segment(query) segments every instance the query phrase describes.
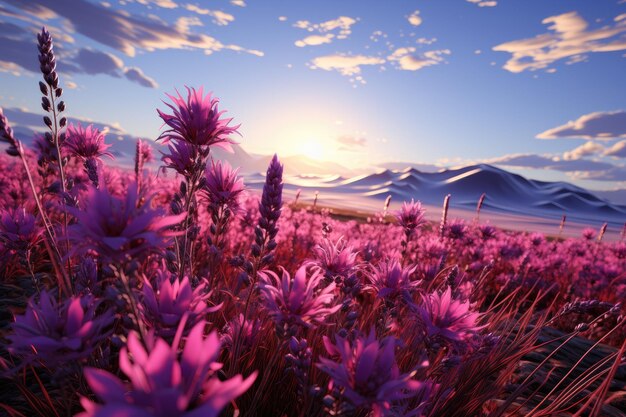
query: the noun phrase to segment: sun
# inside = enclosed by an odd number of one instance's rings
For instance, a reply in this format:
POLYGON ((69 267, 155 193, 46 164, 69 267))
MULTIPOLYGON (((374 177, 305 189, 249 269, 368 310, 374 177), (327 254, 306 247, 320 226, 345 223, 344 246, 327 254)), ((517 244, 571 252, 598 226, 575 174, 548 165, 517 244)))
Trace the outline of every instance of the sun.
POLYGON ((320 160, 324 159, 324 147, 320 141, 314 138, 305 138, 300 140, 297 146, 298 153, 313 159, 320 160))

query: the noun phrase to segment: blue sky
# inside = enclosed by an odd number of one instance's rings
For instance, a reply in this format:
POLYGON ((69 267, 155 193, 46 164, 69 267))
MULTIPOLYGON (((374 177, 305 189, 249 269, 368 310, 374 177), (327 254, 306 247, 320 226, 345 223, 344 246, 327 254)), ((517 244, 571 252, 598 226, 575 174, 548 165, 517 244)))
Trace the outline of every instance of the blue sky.
POLYGON ((595 189, 626 188, 626 2, 622 0, 391 0, 319 1, 275 0, 149 0, 94 2, 86 0, 0 0, 0 106, 38 113, 35 32, 44 24, 50 28, 58 46, 59 64, 70 117, 104 122, 132 135, 156 139, 161 125, 155 111, 167 93, 187 85, 213 90, 230 116, 242 124, 240 144, 250 153, 287 155, 302 154, 356 168, 368 168, 390 163, 418 163, 435 168, 481 162, 494 163, 539 179, 562 179, 595 189))

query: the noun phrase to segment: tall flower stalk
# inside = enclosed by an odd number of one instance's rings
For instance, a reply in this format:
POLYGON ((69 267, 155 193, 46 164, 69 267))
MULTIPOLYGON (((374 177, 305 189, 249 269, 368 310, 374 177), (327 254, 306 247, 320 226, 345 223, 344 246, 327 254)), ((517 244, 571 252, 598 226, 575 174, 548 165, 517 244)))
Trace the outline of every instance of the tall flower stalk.
POLYGON ((179 199, 183 207, 181 211, 188 213, 180 226, 184 234, 179 244, 179 271, 182 277, 185 271, 185 262, 189 257, 189 270, 192 274, 193 264, 192 256, 193 250, 193 232, 190 236, 192 222, 197 217, 197 203, 196 192, 203 187, 205 170, 211 147, 216 146, 228 150, 232 150, 231 144, 236 143, 227 136, 238 132, 239 125, 235 126, 228 126, 233 119, 222 117, 224 111, 219 111, 218 107, 219 99, 212 97, 211 92, 205 96, 202 87, 198 90, 186 86, 187 94, 186 100, 179 92, 175 95, 167 95, 172 103, 165 103, 171 110, 172 114, 165 113, 157 109, 158 114, 169 128, 162 133, 158 139, 165 142, 174 141, 174 145, 169 146, 170 154, 164 154, 163 160, 167 167, 173 168, 184 177, 184 185, 181 183, 179 199))

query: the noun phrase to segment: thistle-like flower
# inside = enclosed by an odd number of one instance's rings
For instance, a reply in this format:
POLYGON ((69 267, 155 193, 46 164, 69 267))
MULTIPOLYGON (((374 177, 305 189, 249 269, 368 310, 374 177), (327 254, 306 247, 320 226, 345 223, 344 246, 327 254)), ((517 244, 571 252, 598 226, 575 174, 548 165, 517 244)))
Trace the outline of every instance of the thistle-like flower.
POLYGON ((68 207, 69 211, 77 218, 77 222, 68 228, 68 235, 74 246, 74 254, 81 255, 93 250, 103 262, 122 262, 128 259, 145 256, 152 253, 159 252, 170 244, 171 238, 177 233, 170 230, 170 226, 177 224, 184 218, 185 214, 173 216, 166 216, 163 209, 152 209, 151 204, 151 199, 140 200, 137 194, 137 183, 131 183, 124 200, 111 195, 107 189, 91 189, 86 199, 84 209, 68 207))
POLYGON ((262 279, 260 289, 263 295, 265 307, 271 318, 275 321, 277 332, 282 336, 286 334, 293 335, 297 332, 298 327, 311 327, 323 324, 327 316, 337 311, 342 306, 338 305, 331 307, 327 306, 333 301, 334 296, 332 293, 335 287, 333 284, 317 292, 315 291, 323 277, 316 269, 307 279, 307 268, 304 264, 298 270, 292 279, 287 271, 282 267, 282 279, 271 271, 258 272, 262 279))
POLYGON ((15 315, 15 321, 12 326, 13 333, 6 337, 10 340, 9 351, 23 359, 25 363, 39 364, 51 368, 72 361, 78 361, 88 357, 101 341, 105 340, 111 333, 111 326, 115 317, 111 310, 96 313, 99 304, 92 296, 72 297, 58 304, 53 296, 44 290, 40 294, 38 302, 33 297, 29 301, 24 315, 15 315))
POLYGON ((238 170, 233 170, 231 166, 226 162, 217 161, 211 160, 211 166, 206 169, 206 182, 204 190, 209 200, 211 206, 216 209, 222 208, 226 208, 234 213, 238 212, 240 208, 240 197, 244 187, 243 179, 238 176, 238 170))
POLYGON ((85 160, 94 159, 99 160, 103 156, 114 157, 106 150, 111 146, 104 143, 105 137, 103 133, 91 125, 84 127, 79 123, 75 125, 70 122, 66 132, 66 139, 63 145, 64 149, 71 155, 85 160))
POLYGON ((335 244, 329 239, 324 239, 314 248, 315 254, 315 258, 308 263, 319 268, 328 282, 335 281, 335 282, 342 281, 349 276, 355 271, 357 253, 352 246, 347 245, 341 237, 335 244))
POLYGON ((416 271, 416 266, 408 267, 404 267, 396 260, 390 260, 385 262, 381 262, 374 270, 367 275, 370 282, 366 289, 372 290, 376 293, 377 297, 390 300, 394 300, 400 297, 406 300, 410 299, 410 294, 420 282, 418 281, 411 281, 411 275, 416 271))
POLYGON ((181 280, 175 277, 173 282, 166 275, 155 290, 146 278, 142 290, 144 302, 139 305, 144 321, 155 331, 157 335, 166 338, 174 336, 183 316, 187 314, 187 326, 191 327, 201 320, 205 315, 219 310, 221 305, 209 307, 206 301, 211 294, 207 290, 207 284, 205 280, 193 290, 187 276, 181 280))
POLYGON ((5 211, 0 211, 0 243, 3 243, 6 249, 23 253, 33 247, 39 241, 43 234, 43 230, 37 226, 35 217, 22 208, 5 211))
POLYGON ((316 366, 331 377, 330 386, 343 390, 342 397, 354 407, 358 409, 372 409, 372 416, 380 416, 385 415, 395 402, 411 397, 421 386, 420 382, 413 379, 411 373, 400 374, 395 358, 396 338, 388 337, 379 342, 373 330, 366 337, 361 335, 352 342, 336 335, 334 345, 329 338, 324 335, 324 343, 326 350, 332 359, 322 358, 316 366))
POLYGON ((244 380, 240 374, 223 381, 215 374, 223 365, 216 361, 220 353, 220 342, 215 330, 205 338, 203 334, 205 322, 199 322, 190 332, 181 355, 178 355, 178 339, 172 347, 162 339, 157 339, 152 349, 146 351, 135 332, 130 333, 127 346, 120 351, 119 366, 122 372, 131 380, 126 384, 112 374, 100 369, 86 368, 84 372, 87 382, 102 405, 82 397, 81 403, 85 410, 76 417, 134 416, 149 417, 193 417, 202 416, 217 417, 227 405, 248 390, 256 378, 256 371, 244 380))
POLYGON ((417 307, 422 323, 425 327, 427 337, 431 339, 441 338, 451 341, 459 341, 463 339, 467 336, 479 331, 482 327, 477 324, 477 320, 480 315, 470 311, 470 302, 463 302, 453 299, 451 289, 448 287, 444 293, 440 295, 437 293, 430 294, 424 297, 423 304, 417 307))
POLYGON ((191 178, 203 164, 203 159, 200 155, 197 148, 193 145, 186 142, 179 141, 168 144, 169 154, 162 153, 161 159, 164 163, 166 168, 172 169, 185 178, 191 178))
POLYGON ((218 107, 219 100, 212 97, 210 93, 204 96, 202 87, 197 91, 193 88, 185 87, 187 91, 187 100, 183 98, 178 91, 176 96, 166 94, 174 104, 164 103, 172 110, 173 114, 167 114, 157 109, 158 114, 169 128, 158 137, 166 141, 173 140, 187 142, 195 146, 217 146, 228 150, 232 150, 231 144, 236 143, 226 136, 238 132, 239 125, 232 127, 227 126, 233 120, 229 118, 220 118, 225 111, 219 112, 218 107))
POLYGON ((424 216, 425 209, 422 208, 420 200, 416 202, 412 199, 410 203, 404 202, 401 209, 395 214, 399 225, 404 229, 407 238, 411 237, 418 227, 425 223, 424 216))

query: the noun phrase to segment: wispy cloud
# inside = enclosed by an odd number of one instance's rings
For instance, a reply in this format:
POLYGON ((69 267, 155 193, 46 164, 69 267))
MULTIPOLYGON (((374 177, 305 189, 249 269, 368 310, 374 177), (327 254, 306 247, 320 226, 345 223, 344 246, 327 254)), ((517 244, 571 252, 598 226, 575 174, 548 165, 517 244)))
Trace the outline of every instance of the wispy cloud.
POLYGON ((604 155, 613 157, 618 158, 626 158, 626 140, 623 140, 616 143, 609 148, 605 149, 604 155))
POLYGON ((398 68, 402 70, 412 71, 416 71, 426 67, 436 65, 445 62, 445 56, 451 53, 449 49, 428 51, 417 55, 415 47, 403 47, 395 50, 387 59, 392 62, 395 62, 398 68))
POLYGON ((95 41, 120 51, 129 56, 135 56, 137 49, 148 51, 171 49, 193 49, 202 50, 206 54, 229 49, 248 53, 262 57, 264 52, 235 45, 224 44, 215 38, 204 33, 193 32, 189 25, 181 25, 181 20, 172 25, 155 20, 146 19, 140 16, 133 15, 124 10, 109 8, 84 0, 65 1, 49 0, 34 0, 27 2, 19 0, 6 0, 11 4, 45 21, 55 17, 60 17, 66 20, 74 31, 95 41))
POLYGON ((341 145, 339 150, 350 151, 355 151, 366 146, 367 142, 366 138, 360 136, 348 135, 342 135, 337 138, 337 142, 341 145))
POLYGON ((129 80, 145 87, 152 88, 157 88, 158 86, 155 80, 145 75, 140 68, 134 67, 131 67, 124 69, 124 76, 129 80))
POLYGON ((485 163, 512 167, 553 170, 564 172, 591 171, 599 171, 604 172, 616 168, 616 166, 606 162, 583 159, 567 160, 554 157, 534 154, 514 154, 486 160, 485 163))
POLYGON ((246 7, 246 4, 244 0, 231 0, 230 3, 235 6, 242 7, 246 7))
POLYGON ((310 32, 316 32, 323 34, 330 32, 336 32, 336 39, 346 39, 352 32, 352 26, 359 20, 354 18, 345 16, 341 16, 336 19, 326 21, 319 23, 312 23, 307 20, 298 20, 293 26, 297 28, 306 30, 310 32))
POLYGON ((616 138, 626 138, 626 111, 622 110, 607 112, 596 112, 580 116, 577 120, 569 122, 565 124, 545 131, 537 135, 537 138, 542 139, 573 138, 604 140, 608 140, 616 138))
POLYGON ((212 10, 203 8, 197 5, 191 4, 185 4, 184 7, 186 10, 191 11, 200 15, 207 15, 212 17, 215 24, 221 26, 225 26, 234 21, 235 20, 234 16, 228 13, 218 10, 212 10))
POLYGON ((467 0, 467 2, 475 4, 480 7, 493 7, 497 6, 497 1, 491 0, 467 0))
POLYGON ((335 36, 332 34, 327 34, 325 35, 311 35, 304 38, 295 42, 295 45, 299 47, 311 46, 315 46, 330 43, 335 36))
POLYGON ((575 11, 543 19, 542 24, 549 24, 548 28, 550 32, 541 34, 534 37, 504 43, 493 47, 493 51, 500 51, 510 53, 511 57, 506 63, 503 68, 511 72, 518 73, 527 70, 536 70, 545 68, 557 61, 568 59, 567 63, 575 63, 586 59, 586 54, 598 52, 609 52, 626 50, 626 38, 617 36, 626 33, 626 19, 621 15, 614 19, 614 23, 595 30, 588 30, 588 23, 575 11))
POLYGON ((335 54, 331 55, 321 56, 313 59, 310 66, 313 69, 322 69, 328 71, 337 71, 343 75, 350 76, 361 74, 361 66, 378 65, 385 63, 383 58, 373 56, 357 55, 349 55, 335 54))
POLYGON ((580 159, 585 156, 596 155, 605 152, 605 147, 598 143, 593 141, 589 141, 572 150, 564 152, 563 157, 564 160, 576 160, 580 159))

